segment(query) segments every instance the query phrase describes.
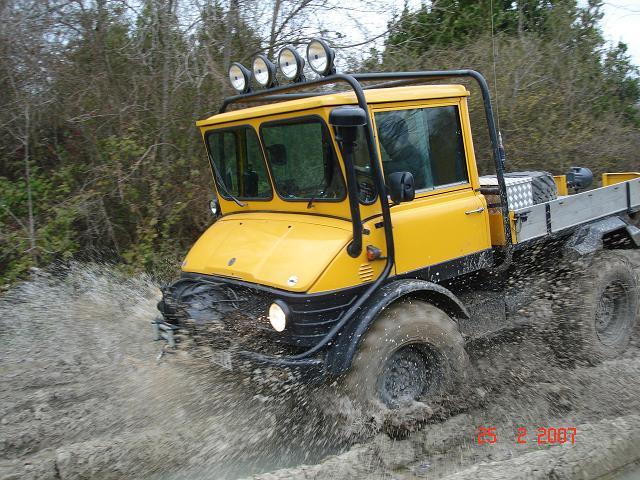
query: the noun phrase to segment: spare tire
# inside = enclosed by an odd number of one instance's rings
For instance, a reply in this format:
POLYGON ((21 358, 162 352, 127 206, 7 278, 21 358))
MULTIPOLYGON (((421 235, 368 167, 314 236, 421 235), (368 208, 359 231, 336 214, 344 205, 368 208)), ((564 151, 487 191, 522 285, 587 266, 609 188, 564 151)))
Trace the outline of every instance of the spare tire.
POLYGON ((525 171, 523 172, 515 172, 505 173, 505 177, 511 178, 526 177, 530 177, 532 180, 532 191, 533 203, 536 204, 547 202, 556 199, 558 195, 557 187, 552 174, 544 171, 525 171))

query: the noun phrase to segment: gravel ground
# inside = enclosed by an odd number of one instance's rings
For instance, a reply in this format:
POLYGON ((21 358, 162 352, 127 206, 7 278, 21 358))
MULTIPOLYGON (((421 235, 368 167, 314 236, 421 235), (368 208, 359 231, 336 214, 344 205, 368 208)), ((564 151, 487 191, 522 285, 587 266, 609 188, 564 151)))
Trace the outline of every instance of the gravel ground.
MULTIPOLYGON (((254 384, 182 353, 157 358, 161 346, 151 341, 149 321, 153 318, 158 290, 146 277, 127 278, 97 265, 76 265, 65 273, 43 274, 1 296, 0 305, 0 479, 104 479, 261 478, 389 478, 515 478, 592 479, 622 469, 619 478, 635 478, 633 462, 640 461, 640 349, 636 343, 621 358, 595 366, 561 367, 544 343, 534 335, 506 337, 471 348, 472 386, 466 402, 444 417, 436 411, 425 428, 400 441, 381 433, 357 444, 343 434, 345 417, 357 425, 345 406, 340 424, 328 411, 325 394, 283 382, 277 395, 254 384), (537 445, 539 427, 576 428, 574 443, 537 445), (495 427, 497 442, 480 446, 477 435, 480 426, 495 427), (520 427, 527 427, 526 444, 516 443, 520 427)), ((640 255, 633 256, 640 266, 640 255)))

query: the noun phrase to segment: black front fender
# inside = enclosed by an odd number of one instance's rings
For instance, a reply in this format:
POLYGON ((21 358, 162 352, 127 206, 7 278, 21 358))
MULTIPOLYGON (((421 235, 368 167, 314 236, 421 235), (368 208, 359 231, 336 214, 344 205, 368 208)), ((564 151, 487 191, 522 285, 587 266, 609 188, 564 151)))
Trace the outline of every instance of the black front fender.
POLYGON ((348 370, 358 348, 360 342, 381 311, 392 303, 404 298, 411 298, 426 301, 443 310, 455 320, 469 318, 469 313, 460 300, 449 290, 437 284, 423 280, 411 279, 391 281, 382 287, 366 302, 353 320, 346 325, 333 342, 325 358, 325 368, 328 374, 338 375, 348 370))

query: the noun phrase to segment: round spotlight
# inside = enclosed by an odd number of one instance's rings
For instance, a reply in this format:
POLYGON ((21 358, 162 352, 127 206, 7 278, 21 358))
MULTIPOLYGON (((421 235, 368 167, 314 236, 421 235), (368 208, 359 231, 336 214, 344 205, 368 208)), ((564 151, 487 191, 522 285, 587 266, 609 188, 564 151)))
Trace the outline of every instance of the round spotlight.
POLYGON ((260 54, 255 57, 253 61, 253 75, 257 83, 266 88, 273 86, 275 79, 275 65, 264 55, 260 54))
POLYGON ((295 82, 300 81, 303 76, 303 70, 305 62, 301 55, 292 47, 287 46, 283 48, 279 53, 278 58, 278 64, 280 72, 288 79, 295 82))
POLYGON ((323 39, 314 39, 307 45, 307 59, 309 64, 313 71, 322 76, 326 76, 335 72, 334 65, 335 53, 323 39))
POLYGON ((269 320, 273 328, 278 332, 284 331, 287 322, 287 318, 289 314, 289 309, 287 305, 281 300, 275 300, 271 305, 269 309, 269 315, 268 313, 269 320))
POLYGON ((250 87, 250 82, 251 72, 241 64, 237 62, 233 62, 230 67, 228 73, 231 85, 239 93, 245 93, 249 91, 250 87))

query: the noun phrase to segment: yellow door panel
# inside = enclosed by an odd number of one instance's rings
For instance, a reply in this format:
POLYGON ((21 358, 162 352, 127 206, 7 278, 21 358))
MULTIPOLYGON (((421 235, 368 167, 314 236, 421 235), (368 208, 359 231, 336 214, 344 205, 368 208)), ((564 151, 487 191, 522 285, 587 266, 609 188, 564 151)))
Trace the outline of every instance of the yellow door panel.
POLYGON ((491 241, 486 203, 483 197, 468 187, 463 189, 439 193, 433 193, 403 204, 391 208, 396 250, 396 273, 401 274, 462 257, 491 248, 491 241))

